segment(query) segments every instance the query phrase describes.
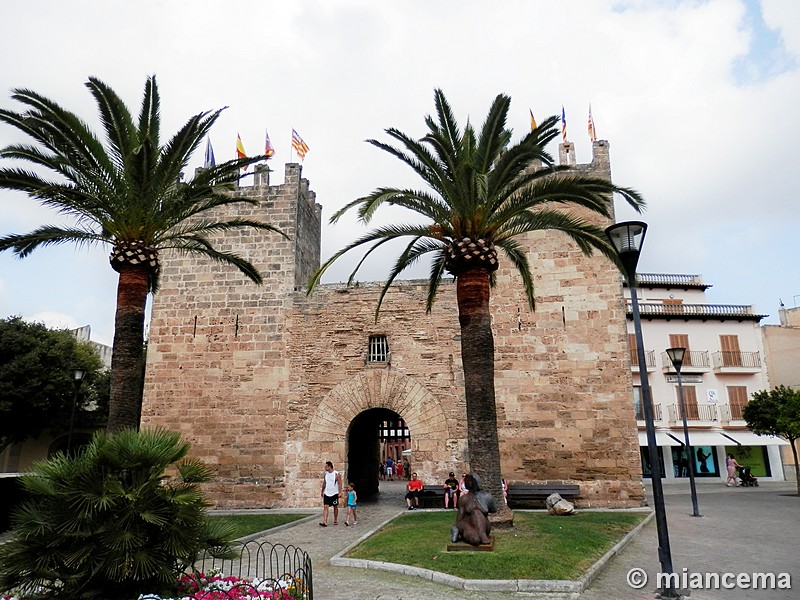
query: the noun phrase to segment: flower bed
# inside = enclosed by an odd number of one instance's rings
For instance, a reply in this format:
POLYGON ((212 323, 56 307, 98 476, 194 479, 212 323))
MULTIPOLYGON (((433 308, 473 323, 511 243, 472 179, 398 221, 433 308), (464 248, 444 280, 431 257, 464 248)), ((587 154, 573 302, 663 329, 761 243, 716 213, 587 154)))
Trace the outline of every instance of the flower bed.
POLYGON ((185 574, 179 578, 177 590, 175 596, 165 597, 153 594, 140 595, 139 600, 253 600, 257 599, 280 600, 305 600, 305 596, 302 591, 302 586, 298 586, 294 580, 278 579, 255 579, 251 580, 235 577, 226 577, 221 574, 214 574, 206 575, 201 574, 185 574))
MULTIPOLYGON (((140 595, 138 600, 255 600, 259 599, 272 600, 306 600, 307 596, 303 591, 303 586, 293 579, 255 579, 251 580, 235 577, 226 577, 221 574, 197 574, 186 574, 180 577, 174 594, 167 596, 163 596, 156 594, 146 594, 140 595)), ((0 595, 0 600, 25 600, 25 596, 21 595, 0 595)))

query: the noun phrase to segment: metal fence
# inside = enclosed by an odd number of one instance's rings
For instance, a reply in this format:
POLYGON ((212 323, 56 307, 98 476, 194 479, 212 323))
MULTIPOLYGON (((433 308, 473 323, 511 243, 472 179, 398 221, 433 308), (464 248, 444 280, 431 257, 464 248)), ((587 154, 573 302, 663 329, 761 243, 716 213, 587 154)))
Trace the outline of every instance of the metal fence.
MULTIPOLYGON (((183 578, 182 597, 188 596, 195 600, 237 600, 245 597, 275 600, 313 600, 312 562, 308 553, 292 545, 287 546, 265 542, 250 541, 239 544, 241 548, 237 556, 234 548, 234 558, 219 558, 205 553, 195 566, 203 576, 188 574, 183 578)), ((158 596, 144 596, 139 600, 155 600, 158 596)))

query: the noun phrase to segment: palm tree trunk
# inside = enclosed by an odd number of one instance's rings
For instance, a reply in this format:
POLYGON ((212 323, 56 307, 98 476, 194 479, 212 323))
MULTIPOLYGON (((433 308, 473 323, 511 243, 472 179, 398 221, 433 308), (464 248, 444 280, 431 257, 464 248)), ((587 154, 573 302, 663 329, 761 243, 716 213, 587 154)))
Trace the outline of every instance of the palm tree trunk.
POLYGON ((500 457, 494 382, 494 346, 489 305, 490 291, 488 270, 478 268, 469 270, 457 276, 457 299, 461 332, 461 343, 462 361, 465 383, 466 411, 470 469, 481 477, 481 488, 491 493, 499 511, 491 519, 494 526, 507 527, 513 526, 513 512, 505 505, 501 485, 500 457))
POLYGON ((107 432, 114 433, 126 428, 139 428, 143 385, 143 341, 145 304, 149 290, 149 271, 146 267, 123 267, 119 273, 111 374, 111 383, 107 432))

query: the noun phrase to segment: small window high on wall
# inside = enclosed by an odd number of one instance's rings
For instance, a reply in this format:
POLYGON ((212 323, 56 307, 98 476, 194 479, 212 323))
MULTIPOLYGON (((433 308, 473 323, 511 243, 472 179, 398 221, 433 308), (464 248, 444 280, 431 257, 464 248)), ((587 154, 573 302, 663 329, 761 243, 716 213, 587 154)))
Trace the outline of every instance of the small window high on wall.
POLYGON ((377 336, 369 336, 369 343, 368 362, 388 362, 389 356, 387 336, 383 335, 377 336))

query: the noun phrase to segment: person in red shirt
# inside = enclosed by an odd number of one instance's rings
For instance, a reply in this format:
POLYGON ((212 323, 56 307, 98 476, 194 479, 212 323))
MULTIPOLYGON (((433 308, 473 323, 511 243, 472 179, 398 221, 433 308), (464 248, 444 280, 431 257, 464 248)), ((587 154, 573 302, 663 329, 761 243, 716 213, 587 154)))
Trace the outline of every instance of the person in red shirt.
POLYGON ((419 497, 424 487, 423 482, 417 478, 417 473, 412 473, 407 486, 408 493, 404 496, 409 510, 414 510, 415 508, 419 508, 419 497), (412 506, 412 500, 414 501, 412 506))

